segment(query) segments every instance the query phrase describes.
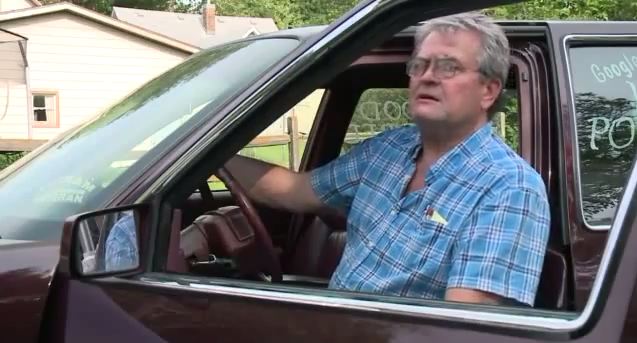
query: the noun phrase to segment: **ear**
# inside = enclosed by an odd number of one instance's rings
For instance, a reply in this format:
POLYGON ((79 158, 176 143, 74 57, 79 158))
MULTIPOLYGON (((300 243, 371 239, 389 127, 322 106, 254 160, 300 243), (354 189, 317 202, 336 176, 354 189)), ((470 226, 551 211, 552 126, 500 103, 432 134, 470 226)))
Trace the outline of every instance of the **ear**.
POLYGON ((495 102, 500 94, 502 88, 502 84, 500 80, 496 79, 488 79, 483 82, 483 90, 481 103, 481 107, 484 111, 488 111, 495 102))

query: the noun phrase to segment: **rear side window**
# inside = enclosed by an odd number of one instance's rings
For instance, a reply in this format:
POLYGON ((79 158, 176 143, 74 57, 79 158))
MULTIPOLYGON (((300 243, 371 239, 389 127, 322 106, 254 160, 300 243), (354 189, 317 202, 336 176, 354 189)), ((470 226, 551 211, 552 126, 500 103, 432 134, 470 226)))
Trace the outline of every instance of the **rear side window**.
MULTIPOLYGON (((412 123, 409 111, 408 96, 409 90, 405 88, 370 88, 363 92, 356 106, 341 149, 341 155, 347 152, 356 144, 381 132, 404 125, 412 123)), ((514 83, 504 90, 502 96, 502 105, 499 112, 495 113, 492 119, 493 130, 514 150, 519 152, 519 109, 518 92, 514 83)))
POLYGON ((610 225, 631 167, 636 148, 635 139, 637 88, 637 47, 604 46, 606 47, 578 47, 569 49, 570 58, 573 94, 575 102, 575 108, 579 174, 580 182, 581 206, 585 222, 590 227, 604 227, 610 225))
POLYGON ((355 109, 341 149, 341 155, 349 151, 354 145, 383 131, 401 126, 411 122, 408 110, 408 88, 374 88, 363 91, 355 109))

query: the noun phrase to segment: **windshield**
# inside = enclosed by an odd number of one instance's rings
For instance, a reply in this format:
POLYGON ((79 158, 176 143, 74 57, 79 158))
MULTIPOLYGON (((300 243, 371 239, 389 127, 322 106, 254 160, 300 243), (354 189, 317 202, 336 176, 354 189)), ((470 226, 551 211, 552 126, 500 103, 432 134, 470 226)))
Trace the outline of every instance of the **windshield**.
POLYGON ((4 221, 0 226, 0 237, 7 239, 30 240, 60 240, 63 219, 71 215, 96 209, 112 197, 118 186, 126 184, 130 176, 143 169, 155 157, 161 154, 170 144, 215 113, 217 108, 238 92, 254 82, 256 78, 298 45, 298 40, 286 38, 273 38, 231 43, 201 52, 148 83, 89 123, 30 154, 0 174, 0 217, 4 221))

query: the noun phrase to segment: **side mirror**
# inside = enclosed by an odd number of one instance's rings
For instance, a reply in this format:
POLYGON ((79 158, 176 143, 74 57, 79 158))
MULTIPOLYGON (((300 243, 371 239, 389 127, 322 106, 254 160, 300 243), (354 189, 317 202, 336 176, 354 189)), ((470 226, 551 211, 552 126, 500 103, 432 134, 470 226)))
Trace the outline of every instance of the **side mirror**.
POLYGON ((81 276, 92 276, 116 273, 135 270, 140 267, 140 251, 141 233, 140 229, 144 210, 144 206, 132 206, 134 207, 117 208, 83 214, 72 219, 69 251, 69 265, 81 276))

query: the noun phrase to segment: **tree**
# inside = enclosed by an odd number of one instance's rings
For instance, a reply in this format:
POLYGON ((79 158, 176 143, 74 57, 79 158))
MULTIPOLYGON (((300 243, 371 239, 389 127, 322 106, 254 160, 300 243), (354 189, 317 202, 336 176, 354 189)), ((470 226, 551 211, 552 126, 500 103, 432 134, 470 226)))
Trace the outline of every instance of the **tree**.
MULTIPOLYGON (((64 0, 74 4, 91 10, 99 12, 103 14, 110 15, 112 8, 112 0, 64 0)), ((41 1, 44 5, 56 3, 63 1, 63 0, 43 0, 41 1)))
POLYGON ((298 11, 299 19, 298 25, 312 25, 329 24, 341 16, 361 1, 359 0, 292 0, 296 3, 296 7, 298 11))
POLYGON ((519 20, 523 19, 579 20, 632 20, 637 18, 637 4, 631 0, 532 0, 522 3, 496 7, 484 10, 485 13, 499 19, 506 19, 519 20))
MULTIPOLYGON (((219 15, 232 16, 272 17, 279 28, 283 28, 312 25, 328 24, 339 17, 357 4, 361 0, 214 0, 219 15)), ((200 13, 203 5, 207 0, 194 0, 187 2, 178 2, 171 8, 179 12, 200 13)))
POLYGON ((239 16, 268 17, 273 18, 276 24, 280 28, 285 28, 297 25, 300 21, 299 11, 297 5, 294 1, 286 0, 214 0, 217 10, 220 15, 231 16, 239 16))

